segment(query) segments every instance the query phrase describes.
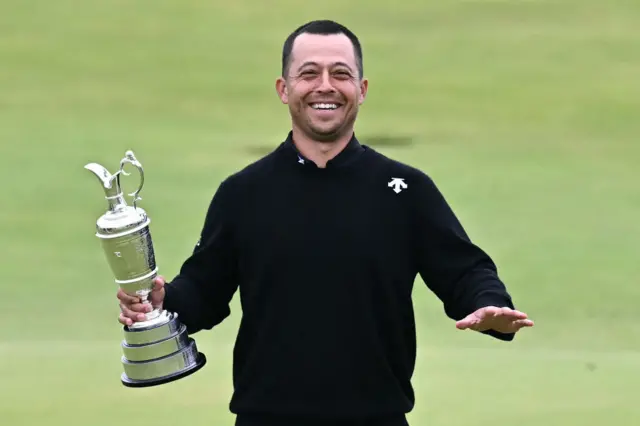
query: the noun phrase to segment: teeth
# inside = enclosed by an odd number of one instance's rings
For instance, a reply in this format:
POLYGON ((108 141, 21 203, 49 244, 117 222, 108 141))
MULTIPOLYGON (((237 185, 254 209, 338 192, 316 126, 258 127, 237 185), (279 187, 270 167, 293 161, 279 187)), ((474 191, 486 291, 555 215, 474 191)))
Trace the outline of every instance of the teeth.
POLYGON ((337 104, 319 103, 317 104, 311 104, 312 108, 317 109, 330 110, 337 109, 338 105, 337 104))

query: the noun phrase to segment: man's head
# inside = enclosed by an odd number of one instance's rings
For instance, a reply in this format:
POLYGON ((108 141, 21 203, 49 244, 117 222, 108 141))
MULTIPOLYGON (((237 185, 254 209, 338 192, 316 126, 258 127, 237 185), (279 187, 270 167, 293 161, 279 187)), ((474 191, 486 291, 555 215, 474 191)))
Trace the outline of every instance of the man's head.
POLYGON ((359 107, 365 98, 369 82, 363 77, 363 63, 361 46, 357 37, 345 27, 333 21, 322 20, 309 22, 295 30, 284 43, 282 57, 282 76, 276 81, 276 88, 279 96, 283 103, 288 104, 294 126, 313 140, 330 142, 352 131, 359 107))

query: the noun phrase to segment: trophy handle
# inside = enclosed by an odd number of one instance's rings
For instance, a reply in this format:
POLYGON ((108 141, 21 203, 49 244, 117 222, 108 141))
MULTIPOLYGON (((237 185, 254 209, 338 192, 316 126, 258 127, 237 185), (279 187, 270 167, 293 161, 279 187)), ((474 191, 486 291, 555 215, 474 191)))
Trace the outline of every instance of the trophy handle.
POLYGON ((137 206, 137 201, 143 199, 138 196, 144 185, 144 171, 140 162, 136 158, 132 150, 126 151, 125 157, 121 160, 120 165, 120 169, 118 173, 118 180, 120 172, 126 176, 131 175, 125 171, 123 167, 127 164, 130 164, 137 168, 140 177, 140 181, 137 190, 127 195, 133 197, 133 205, 135 209, 137 206))

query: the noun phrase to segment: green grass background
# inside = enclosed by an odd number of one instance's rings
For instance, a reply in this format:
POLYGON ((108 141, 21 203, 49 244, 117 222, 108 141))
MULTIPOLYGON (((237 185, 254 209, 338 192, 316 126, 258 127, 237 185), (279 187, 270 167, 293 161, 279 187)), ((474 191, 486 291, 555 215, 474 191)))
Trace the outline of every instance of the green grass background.
POLYGON ((0 298, 0 425, 232 425, 227 406, 231 391, 231 350, 241 312, 235 299, 233 315, 214 331, 194 335, 210 364, 191 378, 158 388, 132 390, 120 386, 120 331, 115 287, 94 231, 95 220, 105 209, 100 187, 82 165, 93 160, 113 170, 126 149, 134 149, 146 170, 142 204, 150 213, 160 272, 172 277, 195 243, 207 205, 220 180, 279 143, 289 129, 288 113, 275 96, 274 83, 279 71, 281 45, 288 33, 305 20, 335 18, 352 28, 362 39, 370 91, 356 128, 364 141, 379 137, 412 137, 412 146, 377 146, 382 152, 423 169, 436 180, 472 236, 494 256, 518 306, 538 322, 509 345, 454 328, 433 295, 418 280, 415 292, 420 351, 414 380, 418 400, 410 421, 417 426, 511 423, 526 426, 640 425, 640 282, 640 190, 640 3, 634 0, 412 1, 353 0, 306 3, 296 1, 108 0, 3 0, 0 4, 0 173, 3 191, 0 211, 2 292, 0 298))

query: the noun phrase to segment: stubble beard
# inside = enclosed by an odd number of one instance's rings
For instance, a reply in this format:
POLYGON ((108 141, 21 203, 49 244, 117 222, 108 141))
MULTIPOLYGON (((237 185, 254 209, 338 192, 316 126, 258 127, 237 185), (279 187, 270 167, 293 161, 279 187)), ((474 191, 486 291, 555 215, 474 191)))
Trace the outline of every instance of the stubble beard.
POLYGON ((357 116, 357 109, 349 114, 343 117, 340 121, 333 123, 329 126, 315 125, 311 117, 307 116, 301 111, 299 116, 293 115, 293 120, 295 125, 312 140, 324 143, 330 143, 334 142, 347 133, 351 132, 357 116))

